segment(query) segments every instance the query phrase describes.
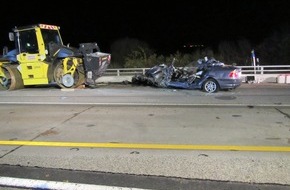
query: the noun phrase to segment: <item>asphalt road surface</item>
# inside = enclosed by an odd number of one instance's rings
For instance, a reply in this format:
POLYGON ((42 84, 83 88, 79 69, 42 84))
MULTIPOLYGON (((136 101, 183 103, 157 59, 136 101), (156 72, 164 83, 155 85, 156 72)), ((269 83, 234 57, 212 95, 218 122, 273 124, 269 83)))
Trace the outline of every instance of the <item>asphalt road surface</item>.
POLYGON ((37 87, 11 91, 0 91, 0 177, 0 185, 5 189, 19 188, 36 189, 52 189, 56 187, 65 189, 99 189, 111 188, 128 189, 243 189, 290 189, 290 86, 286 84, 270 84, 245 84, 233 91, 225 91, 209 94, 196 90, 166 89, 120 84, 101 84, 96 88, 63 90, 53 87, 37 87))

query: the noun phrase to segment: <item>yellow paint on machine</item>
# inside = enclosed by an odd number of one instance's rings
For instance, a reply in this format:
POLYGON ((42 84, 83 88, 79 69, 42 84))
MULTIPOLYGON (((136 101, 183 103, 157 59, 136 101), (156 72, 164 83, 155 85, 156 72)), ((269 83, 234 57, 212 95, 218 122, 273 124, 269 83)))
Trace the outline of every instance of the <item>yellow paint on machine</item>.
POLYGON ((177 150, 205 150, 220 151, 218 150, 227 151, 256 151, 277 152, 290 152, 290 147, 284 146, 252 146, 222 145, 193 145, 171 144, 154 144, 132 143, 118 143, 114 142, 108 143, 98 143, 76 142, 55 142, 35 141, 0 141, 0 145, 19 146, 35 146, 58 147, 74 147, 97 148, 114 148, 137 149, 154 149, 177 150))

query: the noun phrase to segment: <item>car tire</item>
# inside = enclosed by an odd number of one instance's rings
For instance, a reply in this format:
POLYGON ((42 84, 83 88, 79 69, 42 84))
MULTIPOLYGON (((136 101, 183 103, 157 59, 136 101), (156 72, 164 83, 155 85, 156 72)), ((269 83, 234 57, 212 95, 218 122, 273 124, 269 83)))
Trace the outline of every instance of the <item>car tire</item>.
POLYGON ((213 79, 207 79, 203 84, 202 89, 204 92, 211 93, 215 93, 219 91, 219 85, 217 81, 213 79))

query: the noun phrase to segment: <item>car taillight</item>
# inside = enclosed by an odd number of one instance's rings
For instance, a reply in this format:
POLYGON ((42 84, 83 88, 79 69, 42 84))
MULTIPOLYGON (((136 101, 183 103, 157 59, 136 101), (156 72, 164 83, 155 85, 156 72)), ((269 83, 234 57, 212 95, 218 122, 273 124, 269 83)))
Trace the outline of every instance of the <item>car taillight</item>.
POLYGON ((236 70, 234 70, 230 72, 228 76, 231 78, 235 79, 240 78, 240 72, 236 70))

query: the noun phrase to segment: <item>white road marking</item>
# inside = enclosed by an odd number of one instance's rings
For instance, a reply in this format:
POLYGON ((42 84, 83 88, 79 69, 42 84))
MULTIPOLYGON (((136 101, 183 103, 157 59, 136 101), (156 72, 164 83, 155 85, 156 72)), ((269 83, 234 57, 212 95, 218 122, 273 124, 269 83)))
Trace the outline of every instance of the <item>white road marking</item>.
POLYGON ((90 184, 72 183, 66 182, 48 181, 44 180, 26 179, 22 178, 6 177, 0 177, 0 186, 12 187, 27 188, 39 189, 52 190, 146 190, 144 189, 135 188, 121 187, 114 186, 94 185, 90 184))

